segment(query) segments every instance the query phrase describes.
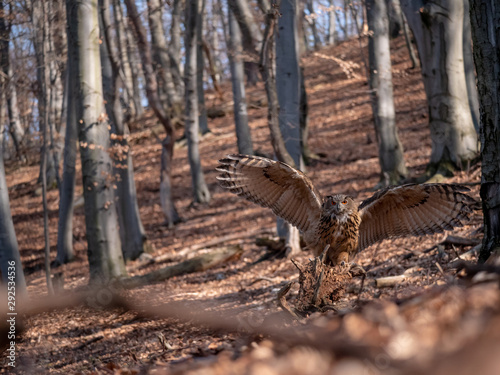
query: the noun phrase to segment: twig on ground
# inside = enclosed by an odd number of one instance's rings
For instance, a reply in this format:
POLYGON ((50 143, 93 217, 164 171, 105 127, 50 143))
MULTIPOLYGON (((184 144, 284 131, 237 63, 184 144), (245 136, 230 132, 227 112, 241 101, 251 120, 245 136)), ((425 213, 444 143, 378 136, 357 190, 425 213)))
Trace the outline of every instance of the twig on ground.
POLYGON ((82 343, 73 349, 74 350, 80 350, 89 345, 98 341, 99 341, 105 337, 101 335, 94 337, 82 343))
POLYGON ((300 318, 296 312, 289 306, 287 301, 286 300, 286 296, 289 292, 291 288, 291 287, 295 282, 291 281, 293 282, 288 282, 278 293, 278 304, 283 310, 287 312, 295 319, 300 320, 300 318))

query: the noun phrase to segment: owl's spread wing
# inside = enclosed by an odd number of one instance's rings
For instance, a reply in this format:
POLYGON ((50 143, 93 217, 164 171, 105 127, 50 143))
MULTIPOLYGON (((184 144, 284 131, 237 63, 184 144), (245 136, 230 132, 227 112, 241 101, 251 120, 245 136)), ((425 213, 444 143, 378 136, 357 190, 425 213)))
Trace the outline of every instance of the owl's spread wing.
POLYGON ((219 161, 220 165, 216 169, 221 173, 217 177, 221 186, 236 194, 262 206, 270 208, 278 216, 289 222, 303 232, 316 226, 321 215, 322 198, 316 190, 307 176, 298 170, 284 163, 261 157, 245 155, 233 154, 219 161))
POLYGON ((415 236, 437 233, 441 233, 445 230, 451 230, 455 227, 462 226, 464 221, 468 221, 477 203, 474 199, 462 192, 470 190, 461 185, 438 184, 411 184, 383 189, 360 204, 359 209, 361 217, 361 224, 359 230, 358 251, 386 238, 414 235, 415 236))

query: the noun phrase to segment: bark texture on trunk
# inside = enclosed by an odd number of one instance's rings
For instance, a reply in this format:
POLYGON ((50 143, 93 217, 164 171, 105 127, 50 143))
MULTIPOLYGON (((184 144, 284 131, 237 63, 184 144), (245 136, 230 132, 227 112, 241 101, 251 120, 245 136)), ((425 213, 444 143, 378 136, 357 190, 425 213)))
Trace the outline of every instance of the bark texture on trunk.
POLYGON ((62 181, 60 191, 60 196, 56 263, 63 264, 74 260, 73 239, 73 223, 74 197, 76 177, 77 136, 76 97, 77 93, 76 88, 77 63, 76 46, 69 43, 68 48, 68 77, 67 120, 65 130, 65 142, 63 156, 63 164, 62 181))
POLYGON ((329 5, 328 14, 328 22, 327 41, 328 45, 333 45, 335 44, 336 36, 336 30, 335 11, 334 6, 335 8, 334 2, 333 0, 329 0, 328 5, 329 5))
POLYGON ((379 154, 379 161, 381 168, 381 176, 378 188, 397 184, 407 176, 407 170, 405 165, 403 148, 397 133, 393 92, 392 75, 389 36, 389 24, 385 0, 367 0, 366 5, 369 30, 369 81, 371 93, 374 122, 379 154))
POLYGON ((76 53, 78 70, 76 108, 82 165, 83 187, 84 191, 86 231, 90 272, 90 279, 92 283, 105 283, 116 277, 121 277, 126 275, 118 226, 117 211, 114 195, 112 178, 113 174, 112 161, 108 153, 110 144, 110 135, 103 105, 102 84, 99 43, 98 0, 84 0, 77 2, 67 0, 68 16, 69 43, 74 43, 77 47, 76 53))
POLYGON ((469 0, 464 0, 463 25, 463 54, 464 66, 468 98, 471 115, 475 130, 479 134, 479 103, 477 87, 477 81, 472 50, 472 41, 470 15, 470 7, 469 0))
POLYGON ((314 7, 313 0, 307 0, 306 4, 309 14, 308 23, 310 26, 313 37, 314 47, 315 50, 317 50, 321 47, 321 43, 316 24, 316 19, 315 17, 317 16, 314 10, 314 7))
MULTIPOLYGON (((70 262, 74 260, 73 237, 73 225, 74 197, 76 177, 77 139, 77 127, 76 100, 78 93, 77 86, 78 64, 78 52, 75 44, 68 43, 67 57, 66 108, 66 119, 64 143, 62 180, 60 190, 59 219, 58 223, 57 250, 56 263, 63 264, 70 262)), ((70 7, 67 7, 67 17, 69 20, 70 14, 70 7)), ((67 40, 73 40, 78 37, 74 34, 72 38, 67 40)))
POLYGON ((123 101, 127 109, 126 121, 136 118, 137 114, 133 91, 134 89, 133 77, 131 63, 129 59, 128 49, 127 32, 125 28, 123 10, 121 0, 113 0, 113 12, 116 37, 116 43, 118 48, 117 52, 119 57, 120 64, 120 68, 123 73, 123 83, 124 88, 122 96, 123 101))
MULTIPOLYGON (((281 134, 284 140, 284 144, 296 167, 302 170, 304 165, 302 157, 300 118, 301 92, 301 85, 299 61, 299 48, 297 26, 298 2, 294 0, 281 0, 280 9, 281 16, 278 20, 278 28, 279 32, 276 36, 276 84, 279 106, 279 125, 281 134)), ((300 241, 298 229, 287 223, 283 225, 278 219, 278 235, 285 240, 285 245, 288 256, 293 256, 300 252, 300 241)))
POLYGON ((244 81, 244 68, 241 54, 242 52, 241 35, 238 24, 230 8, 228 10, 228 33, 226 33, 226 42, 228 46, 228 53, 233 94, 234 112, 234 116, 237 138, 238 152, 242 154, 253 154, 253 145, 250 130, 248 123, 248 117, 246 95, 244 81))
POLYGON ((168 49, 171 65, 171 72, 175 87, 181 92, 184 92, 184 83, 182 78, 183 74, 181 64, 181 28, 180 28, 182 17, 182 7, 185 1, 181 0, 173 0, 172 7, 171 16, 170 39, 168 49))
POLYGON ((276 81, 276 77, 275 66, 276 62, 275 35, 278 25, 279 11, 278 12, 279 4, 277 0, 273 0, 271 4, 272 9, 266 16, 266 26, 263 41, 260 60, 260 69, 264 83, 268 102, 268 124, 270 131, 272 146, 278 160, 282 161, 292 166, 296 165, 292 157, 287 150, 280 128, 280 112, 276 81))
POLYGON ((210 193, 204 179, 200 158, 198 145, 199 141, 198 91, 197 78, 197 53, 198 49, 197 42, 197 31, 200 7, 199 0, 188 0, 186 7, 186 36, 185 41, 186 59, 184 71, 185 95, 185 131, 188 148, 188 157, 190 165, 192 179, 193 197, 195 203, 208 203, 210 200, 210 193))
POLYGON ((481 195, 484 217, 484 235, 482 248, 480 252, 480 261, 485 261, 491 256, 491 262, 500 265, 500 89, 500 77, 498 73, 500 69, 500 34, 498 26, 500 22, 500 8, 495 0, 471 0, 471 21, 474 50, 474 60, 478 77, 478 89, 480 101, 480 129, 482 173, 480 195, 481 195))
POLYGON ((203 52, 203 35, 206 29, 204 13, 205 9, 205 0, 199 0, 196 24, 196 78, 197 86, 198 108, 198 118, 199 130, 201 134, 205 134, 209 132, 207 112, 204 93, 204 74, 205 68, 203 52))
POLYGON ((26 285, 16 236, 11 214, 7 183, 5 176, 5 171, 3 157, 3 149, 0 144, 0 268, 3 282, 7 285, 8 281, 14 281, 16 285, 16 292, 19 294, 26 294, 26 285))

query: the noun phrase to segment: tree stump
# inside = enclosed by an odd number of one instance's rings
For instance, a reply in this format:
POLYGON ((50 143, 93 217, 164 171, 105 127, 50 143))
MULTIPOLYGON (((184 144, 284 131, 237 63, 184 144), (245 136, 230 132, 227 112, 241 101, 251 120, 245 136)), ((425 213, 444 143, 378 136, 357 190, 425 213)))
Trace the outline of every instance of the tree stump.
POLYGON ((322 255, 310 261, 307 265, 302 265, 294 262, 295 266, 299 269, 299 284, 300 286, 298 298, 296 304, 296 311, 304 313, 323 310, 332 308, 339 299, 345 295, 347 285, 352 278, 349 265, 338 265, 334 266, 326 265, 322 260, 322 255))

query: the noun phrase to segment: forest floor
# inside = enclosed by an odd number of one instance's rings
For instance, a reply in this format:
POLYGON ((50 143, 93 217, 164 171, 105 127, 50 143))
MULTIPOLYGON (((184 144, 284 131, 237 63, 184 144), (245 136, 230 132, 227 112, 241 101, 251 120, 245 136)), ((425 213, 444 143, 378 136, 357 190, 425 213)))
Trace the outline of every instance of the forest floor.
MULTIPOLYGON (((425 237, 387 240, 358 254, 356 260, 368 273, 360 294, 361 279, 354 278, 334 310, 324 313, 315 313, 303 321, 265 323, 282 315, 276 301, 279 290, 289 281, 298 280, 298 271, 290 260, 277 258, 256 263, 268 250, 255 244, 256 237, 275 236, 275 217, 271 212, 234 196, 217 185, 215 168, 219 159, 237 151, 232 114, 209 121, 211 132, 200 142, 203 170, 213 199, 206 205, 192 205, 191 180, 186 146, 176 148, 173 166, 173 195, 183 221, 172 229, 165 226, 159 198, 160 145, 151 130, 159 128, 149 114, 135 125, 131 137, 140 214, 153 251, 152 256, 164 260, 144 266, 140 260, 127 263, 128 275, 140 275, 229 244, 237 244, 244 250, 241 257, 205 271, 175 277, 165 281, 121 292, 122 297, 135 303, 133 310, 115 307, 96 309, 84 305, 40 313, 23 321, 24 330, 17 340, 16 372, 20 373, 103 374, 163 373, 218 374, 300 374, 304 373, 369 374, 433 373, 446 374, 494 373, 499 367, 500 333, 500 295, 497 281, 483 282, 461 278, 452 261, 473 247, 441 244, 450 233, 425 237), (158 313, 158 317, 142 315, 141 310, 175 303, 208 316, 204 326, 188 318, 169 319, 158 313), (409 276, 394 286, 379 289, 373 280, 385 276, 404 275, 409 276)), ((357 39, 304 56, 302 60, 309 102, 310 130, 309 145, 314 152, 325 157, 307 167, 307 173, 323 195, 341 191, 359 199, 369 197, 379 180, 377 149, 365 72, 357 39), (335 59, 348 62, 340 66, 335 59)), ((34 193, 37 188, 38 164, 34 159, 30 165, 7 164, 7 177, 13 217, 32 304, 46 299, 42 199, 34 193)), ((397 124, 411 177, 423 174, 430 154, 427 108, 420 70, 411 68, 404 40, 400 38, 392 42, 393 74, 397 124)), ((59 296, 61 300, 86 289, 89 280, 83 207, 75 210, 74 235, 75 261, 58 269, 64 276, 64 289, 59 296)), ((266 107, 258 104, 265 95, 261 84, 248 90, 250 123, 255 151, 272 157, 266 107)), ((58 193, 52 190, 48 195, 51 257, 55 259, 58 215, 58 193)), ((472 196, 479 200, 480 166, 461 172, 446 182, 470 184, 472 196)), ((454 231, 453 235, 481 241, 482 214, 477 211, 469 224, 454 231)), ((231 88, 225 85, 222 99, 209 92, 206 105, 211 108, 231 101, 231 88)), ((294 305, 299 291, 295 283, 287 297, 289 305, 294 305)), ((311 255, 305 251, 295 259, 306 264, 311 255)), ((1 359, 2 373, 7 371, 5 353, 1 359)), ((80 175, 76 195, 82 195, 80 175)), ((463 258, 474 261, 477 256, 466 254, 463 258)), ((366 51, 366 38, 361 44, 366 51)))

